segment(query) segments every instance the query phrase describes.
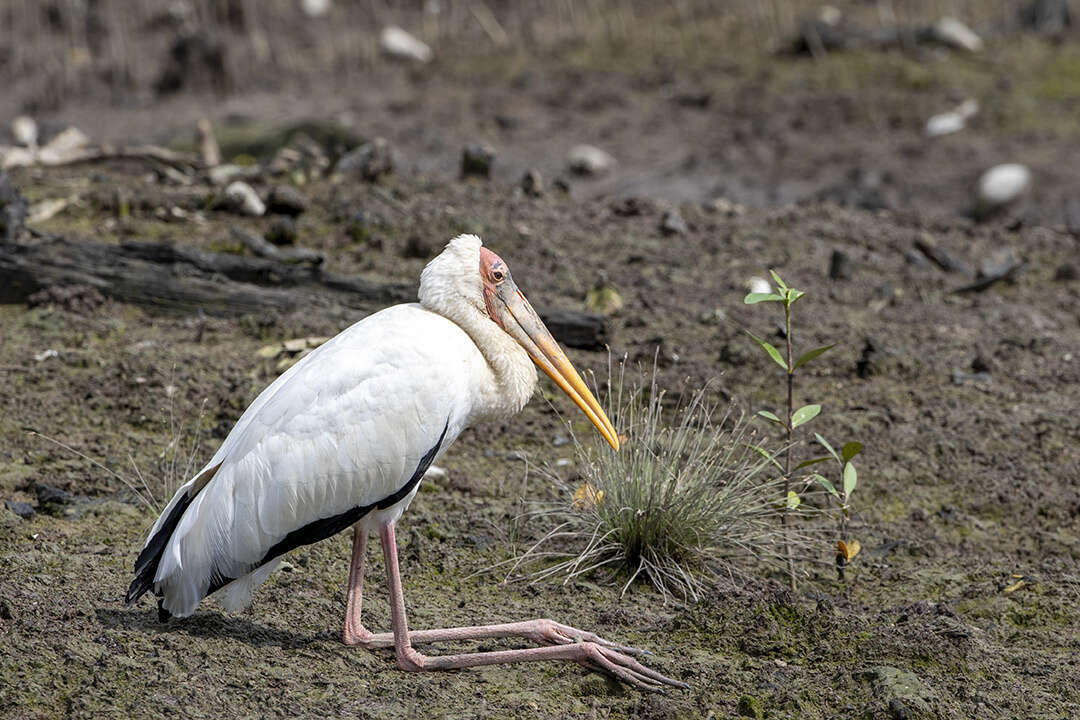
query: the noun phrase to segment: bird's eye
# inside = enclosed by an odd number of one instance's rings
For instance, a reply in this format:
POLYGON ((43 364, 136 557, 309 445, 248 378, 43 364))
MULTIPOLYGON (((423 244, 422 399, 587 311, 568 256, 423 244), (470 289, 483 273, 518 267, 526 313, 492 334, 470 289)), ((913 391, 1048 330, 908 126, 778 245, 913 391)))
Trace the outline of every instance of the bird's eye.
POLYGON ((501 282, 504 278, 504 274, 501 270, 493 270, 491 275, 493 280, 496 282, 501 282))

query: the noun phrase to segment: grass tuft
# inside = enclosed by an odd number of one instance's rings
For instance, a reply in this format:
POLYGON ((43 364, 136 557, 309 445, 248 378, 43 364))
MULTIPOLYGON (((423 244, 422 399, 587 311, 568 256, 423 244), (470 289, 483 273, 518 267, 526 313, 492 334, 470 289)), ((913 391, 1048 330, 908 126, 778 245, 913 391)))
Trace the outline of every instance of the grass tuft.
POLYGON ((623 437, 623 448, 617 453, 604 446, 585 446, 574 437, 578 474, 568 481, 548 472, 562 488, 563 500, 527 514, 527 520, 547 528, 542 537, 512 562, 507 578, 537 582, 561 578, 566 582, 598 571, 621 583, 623 594, 638 580, 645 580, 663 595, 696 601, 714 576, 739 574, 738 560, 770 557, 779 546, 779 481, 768 479, 769 461, 750 448, 748 423, 729 406, 722 410, 707 400, 707 385, 691 393, 688 400, 669 403, 667 394, 657 386, 656 368, 628 387, 624 362, 615 377, 609 368, 606 410, 623 437))

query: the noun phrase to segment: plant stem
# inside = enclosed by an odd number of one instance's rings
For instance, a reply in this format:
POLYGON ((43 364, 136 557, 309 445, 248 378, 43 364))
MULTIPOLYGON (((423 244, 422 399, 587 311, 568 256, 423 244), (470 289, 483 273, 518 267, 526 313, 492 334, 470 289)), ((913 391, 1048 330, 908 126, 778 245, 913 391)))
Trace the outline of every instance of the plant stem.
POLYGON ((787 444, 785 458, 783 510, 781 514, 781 522, 784 529, 784 542, 790 587, 793 593, 796 589, 796 578, 794 566, 793 550, 786 529, 789 510, 787 500, 790 489, 793 443, 793 387, 794 379, 790 304, 785 301, 785 332, 787 367, 787 444))

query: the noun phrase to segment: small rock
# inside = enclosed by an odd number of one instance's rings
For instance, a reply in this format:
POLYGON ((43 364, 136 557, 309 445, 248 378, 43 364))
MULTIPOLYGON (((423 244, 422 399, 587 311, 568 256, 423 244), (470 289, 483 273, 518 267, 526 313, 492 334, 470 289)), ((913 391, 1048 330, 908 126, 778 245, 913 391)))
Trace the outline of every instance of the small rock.
POLYGON ((252 216, 261 216, 265 214, 266 207, 254 189, 246 183, 241 181, 233 181, 226 188, 224 193, 226 200, 232 209, 239 213, 252 216))
POLYGON ((835 280, 847 280, 851 278, 851 263, 850 256, 842 250, 834 249, 830 257, 829 272, 830 279, 835 280))
POLYGON ((975 53, 980 51, 984 45, 982 39, 964 23, 955 18, 949 17, 942 17, 931 27, 931 37, 938 42, 949 47, 975 53))
POLYGON ((686 222, 679 211, 676 209, 668 209, 663 213, 660 224, 660 230, 665 236, 682 235, 686 235, 689 230, 686 222))
POLYGON ((953 110, 933 116, 927 121, 924 131, 926 136, 932 138, 961 131, 966 126, 966 122, 978 112, 978 104, 976 100, 969 99, 953 110))
POLYGON ((30 519, 35 515, 36 511, 29 503, 11 500, 7 500, 4 505, 16 515, 26 520, 30 519))
POLYGON ((461 162, 461 177, 477 176, 475 177, 490 178, 491 168, 496 156, 496 151, 490 144, 479 142, 481 143, 470 143, 463 148, 461 162))
POLYGON ((43 146, 38 155, 39 163, 46 165, 52 165, 61 163, 70 158, 78 151, 86 147, 89 143, 89 138, 81 131, 74 127, 68 127, 43 146))
POLYGON ((608 153, 601 149, 591 145, 584 144, 573 147, 568 154, 568 165, 571 171, 580 175, 600 175, 609 171, 615 164, 614 158, 608 153))
POLYGON ((1015 271, 1020 262, 1011 248, 1006 247, 995 250, 981 260, 976 275, 977 280, 992 278, 1005 278, 1015 271))
POLYGON ((33 149, 37 147, 38 135, 38 127, 36 122, 29 116, 22 115, 15 118, 11 123, 11 129, 12 135, 16 143, 25 147, 33 149))
POLYGON ((298 236, 297 225, 293 218, 286 216, 280 216, 273 219, 265 234, 265 239, 269 242, 277 246, 290 246, 295 244, 298 236))
POLYGON ((610 341, 610 329, 604 316, 592 313, 563 310, 554 308, 539 311, 541 319, 558 342, 564 345, 585 350, 603 351, 610 341))
POLYGON ((521 187, 524 193, 532 197, 538 197, 542 195, 544 191, 544 186, 541 174, 536 169, 529 169, 524 174, 521 180, 521 187))
POLYGON ((1032 183, 1031 171, 1025 165, 1014 163, 1007 163, 992 167, 983 173, 978 181, 976 191, 976 215, 984 215, 1014 202, 1028 191, 1032 183))
POLYGON ((50 485, 40 483, 35 485, 34 489, 37 497, 38 510, 46 514, 53 515, 61 515, 65 506, 72 504, 73 498, 71 494, 63 490, 50 485))
POLYGON ((422 63, 429 63, 433 58, 433 52, 429 46, 398 26, 387 26, 380 34, 380 46, 383 53, 391 57, 422 63))
POLYGON ((554 447, 561 447, 566 445, 570 443, 570 438, 564 434, 560 434, 555 436, 552 442, 554 447))
POLYGON ((391 173, 394 168, 394 152, 392 147, 386 139, 379 137, 364 144, 343 156, 337 164, 336 171, 347 176, 358 176, 367 182, 373 182, 383 175, 391 173))
POLYGON ((327 14, 331 11, 333 4, 332 0, 301 0, 300 5, 302 10, 306 16, 313 18, 321 17, 327 14))
POLYGON ((272 213, 295 217, 304 212, 308 206, 308 199, 297 189, 288 185, 278 185, 271 190, 267 202, 267 210, 272 213))
POLYGON ((631 195, 620 198, 612 202, 610 207, 613 214, 620 217, 631 217, 646 216, 654 214, 657 209, 655 205, 649 198, 631 195))

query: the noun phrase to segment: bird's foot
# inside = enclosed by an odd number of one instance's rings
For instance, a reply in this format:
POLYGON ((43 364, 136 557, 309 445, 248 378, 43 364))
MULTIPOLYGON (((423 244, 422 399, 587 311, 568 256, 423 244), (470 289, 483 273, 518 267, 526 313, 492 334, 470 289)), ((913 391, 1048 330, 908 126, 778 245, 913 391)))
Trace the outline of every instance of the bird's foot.
POLYGON ((522 635, 535 642, 552 645, 564 645, 578 643, 592 643, 607 649, 627 655, 634 655, 638 656, 651 655, 649 651, 619 644, 605 639, 591 632, 582 630, 547 619, 539 619, 522 623, 522 635))

